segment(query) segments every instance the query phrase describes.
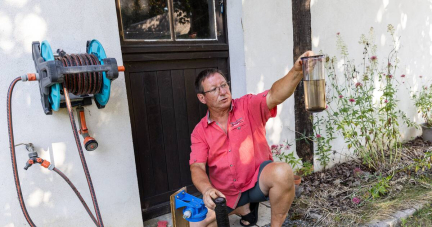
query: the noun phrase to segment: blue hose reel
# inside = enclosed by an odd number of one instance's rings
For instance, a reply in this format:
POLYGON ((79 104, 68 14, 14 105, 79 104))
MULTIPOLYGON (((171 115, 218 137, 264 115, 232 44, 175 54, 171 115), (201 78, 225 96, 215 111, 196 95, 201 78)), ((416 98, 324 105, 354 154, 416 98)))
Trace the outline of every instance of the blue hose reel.
POLYGON ((203 200, 193 196, 187 193, 184 190, 182 191, 176 195, 175 200, 175 209, 184 208, 183 211, 183 216, 187 221, 192 222, 199 222, 205 219, 207 214, 208 210, 205 206, 203 200))
MULTIPOLYGON (((113 58, 108 58, 101 43, 95 39, 87 42, 86 53, 95 55, 99 61, 100 65, 91 65, 71 66, 65 67, 60 60, 56 59, 48 42, 44 40, 41 45, 37 42, 32 42, 32 51, 33 58, 38 75, 39 84, 41 95, 41 101, 45 114, 49 115, 52 114, 52 110, 58 111, 61 106, 62 96, 62 83, 65 81, 64 74, 70 74, 89 73, 102 72, 103 76, 102 87, 97 94, 87 95, 82 95, 78 97, 80 104, 75 104, 76 105, 87 105, 91 104, 91 96, 93 96, 96 104, 99 109, 105 107, 109 100, 112 80, 118 78, 118 68, 116 60, 113 58)), ((74 100, 71 101, 74 106, 74 100)))

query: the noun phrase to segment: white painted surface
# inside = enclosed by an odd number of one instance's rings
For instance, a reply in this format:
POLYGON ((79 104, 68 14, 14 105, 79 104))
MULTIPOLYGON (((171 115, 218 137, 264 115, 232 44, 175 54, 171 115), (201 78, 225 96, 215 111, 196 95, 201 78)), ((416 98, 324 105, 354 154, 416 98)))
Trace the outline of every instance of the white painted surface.
MULTIPOLYGON (((311 3, 313 52, 322 52, 331 56, 339 56, 336 47, 336 33, 340 32, 340 34, 347 45, 350 57, 355 59, 357 66, 361 61, 363 48, 358 44, 361 35, 369 32, 370 27, 374 27, 377 47, 377 56, 380 63, 384 62, 387 57, 391 47, 391 39, 387 32, 387 25, 392 24, 396 30, 395 35, 400 38, 401 45, 399 51, 400 63, 395 78, 400 81, 406 82, 400 86, 398 97, 400 101, 399 107, 406 112, 409 118, 419 123, 424 121, 417 113, 412 101, 410 100, 408 92, 410 83, 413 90, 418 90, 421 85, 430 84, 432 65, 432 1, 386 0, 379 1, 373 0, 356 1, 352 0, 347 1, 333 0, 312 0, 311 3), (407 75, 405 79, 399 78, 403 74, 407 75), (419 78, 420 74, 424 78, 419 78)), ((341 138, 333 144, 333 148, 339 153, 334 156, 334 162, 344 161, 345 154, 351 155, 341 138)), ((419 135, 421 131, 402 127, 402 134, 404 141, 419 135)), ((315 168, 320 168, 316 161, 315 168)))
MULTIPOLYGON (((269 89, 275 81, 286 75, 293 65, 293 38, 291 1, 270 1, 248 0, 243 2, 243 9, 242 26, 244 34, 244 46, 246 81, 246 92, 256 94, 269 89)), ((276 117, 269 120, 266 126, 267 133, 267 137, 269 144, 278 144, 285 140, 291 142, 293 146, 291 150, 295 150, 295 141, 294 100, 293 96, 278 106, 278 113, 276 117)), ((230 42, 230 53, 234 45, 230 42)))
POLYGON ((228 31, 229 49, 230 72, 231 78, 232 94, 233 98, 238 98, 246 94, 246 82, 245 59, 245 52, 243 27, 242 8, 242 1, 227 1, 226 3, 228 20, 227 21, 228 31))
MULTIPOLYGON (((92 39, 98 39, 103 45, 108 56, 116 58, 120 66, 122 61, 115 5, 115 1, 48 1, 8 0, 0 2, 0 90, 0 99, 3 109, 0 113, 0 145, 1 149, 0 158, 4 162, 0 166, 1 177, 0 190, 0 226, 28 226, 19 205, 15 188, 10 159, 6 119, 6 95, 9 85, 13 79, 25 73, 36 72, 31 54, 31 41, 48 40, 54 51, 59 47, 70 53, 85 53, 86 41, 92 39)), ((99 141, 99 148, 92 152, 85 151, 88 167, 90 171, 105 226, 142 226, 142 220, 127 101, 124 74, 120 73, 119 78, 112 83, 111 97, 105 109, 99 110, 93 105, 85 109, 90 134, 99 141)), ((13 121, 15 136, 15 143, 33 142, 41 157, 52 162, 71 179, 92 210, 92 202, 85 177, 74 141, 67 113, 65 108, 47 117, 42 110, 37 82, 18 82, 13 94, 13 121)), ((55 173, 35 165, 27 171, 22 170, 28 158, 26 149, 21 146, 16 149, 18 166, 23 194, 28 211, 37 226, 90 226, 94 225, 76 196, 66 183, 55 173)))

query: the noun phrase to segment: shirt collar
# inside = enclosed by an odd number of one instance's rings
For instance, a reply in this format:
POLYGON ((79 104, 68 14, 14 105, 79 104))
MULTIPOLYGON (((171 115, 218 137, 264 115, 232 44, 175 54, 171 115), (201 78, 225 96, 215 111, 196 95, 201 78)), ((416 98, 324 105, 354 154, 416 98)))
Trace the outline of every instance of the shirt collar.
MULTIPOLYGON (((206 116, 207 116, 207 124, 205 125, 206 127, 210 124, 214 122, 214 120, 210 119, 210 113, 208 109, 206 116)), ((232 112, 234 108, 235 104, 233 99, 230 107, 230 112, 232 112)))

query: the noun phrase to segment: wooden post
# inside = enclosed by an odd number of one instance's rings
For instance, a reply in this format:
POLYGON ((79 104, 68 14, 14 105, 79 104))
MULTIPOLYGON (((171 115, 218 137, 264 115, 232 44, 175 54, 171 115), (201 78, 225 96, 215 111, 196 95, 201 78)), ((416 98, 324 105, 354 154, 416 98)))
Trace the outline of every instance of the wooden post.
MULTIPOLYGON (((294 95, 295 99, 295 111, 296 149, 297 155, 301 158, 303 162, 307 161, 313 164, 313 142, 305 139, 299 139, 301 138, 313 136, 313 126, 312 114, 306 111, 305 107, 303 82, 301 82, 295 91, 294 95)), ((308 50, 312 50, 311 31, 311 23, 310 0, 292 0, 292 16, 294 47, 293 49, 294 63, 301 54, 308 50)))
POLYGON ((181 209, 175 209, 175 196, 184 190, 186 193, 186 187, 183 187, 176 192, 170 196, 170 202, 172 218, 173 227, 188 227, 190 226, 188 221, 183 218, 183 208, 181 209))

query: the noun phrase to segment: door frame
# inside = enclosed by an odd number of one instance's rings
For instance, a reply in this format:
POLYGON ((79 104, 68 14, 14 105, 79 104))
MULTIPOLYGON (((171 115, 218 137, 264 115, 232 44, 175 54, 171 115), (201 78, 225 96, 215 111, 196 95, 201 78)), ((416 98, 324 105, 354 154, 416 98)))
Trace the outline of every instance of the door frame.
MULTIPOLYGON (((152 67, 157 67, 157 64, 163 64, 163 61, 182 61, 187 60, 200 62, 209 59, 215 59, 219 61, 226 58, 226 76, 230 79, 230 68, 229 51, 228 36, 226 0, 223 0, 224 6, 223 20, 224 42, 220 42, 216 40, 182 41, 148 41, 124 40, 123 35, 123 28, 121 20, 120 0, 115 0, 116 4, 116 10, 118 22, 119 35, 123 60, 125 67, 125 81, 128 99, 129 112, 131 123, 131 128, 135 125, 133 105, 130 82, 129 73, 137 72, 143 70, 143 66, 140 66, 139 62, 154 62, 155 66, 146 66, 145 70, 151 70, 152 67)), ((151 211, 145 210, 142 201, 145 198, 141 189, 145 187, 142 182, 140 169, 137 167, 140 165, 139 160, 135 157, 136 166, 143 220, 147 220, 159 215, 159 213, 169 213, 170 209, 166 207, 169 201, 154 206, 151 211)), ((190 192, 197 192, 194 187, 190 192)), ((136 157, 136 152, 134 143, 134 153, 136 157)), ((214 0, 216 5, 219 0, 214 0)), ((133 128, 132 135, 135 135, 133 128)))

